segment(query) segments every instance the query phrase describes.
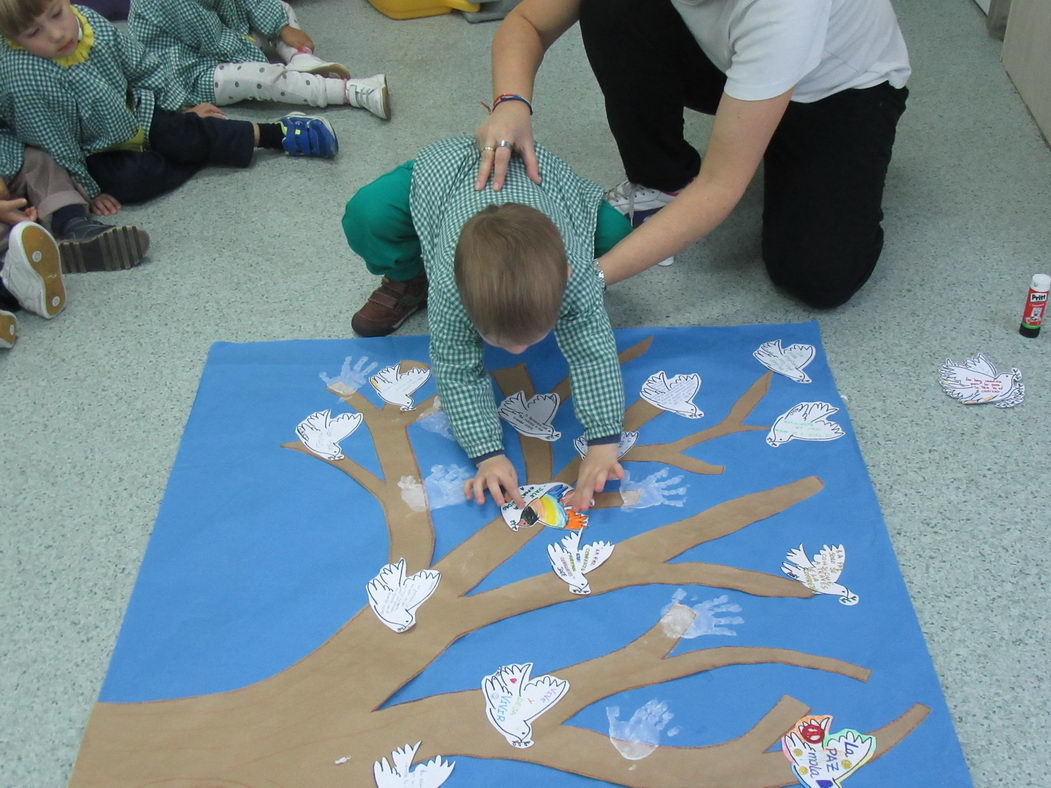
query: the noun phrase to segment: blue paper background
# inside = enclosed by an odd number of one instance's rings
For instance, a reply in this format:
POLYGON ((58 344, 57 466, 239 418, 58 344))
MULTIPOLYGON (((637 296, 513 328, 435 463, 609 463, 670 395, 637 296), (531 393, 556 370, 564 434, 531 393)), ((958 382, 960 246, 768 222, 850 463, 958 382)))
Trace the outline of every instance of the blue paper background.
MULTIPOLYGON (((766 425, 801 401, 826 401, 841 409, 832 417, 848 434, 839 440, 766 446, 764 430, 738 434, 699 444, 689 454, 725 468, 724 474, 700 476, 670 469, 687 488, 685 506, 597 510, 583 539, 619 541, 745 494, 817 475, 825 490, 776 516, 686 552, 675 560, 719 563, 778 574, 786 551, 802 543, 810 556, 824 544, 845 544, 848 558, 841 581, 860 596, 860 604, 848 608, 829 595, 807 600, 767 599, 700 585, 685 588, 689 605, 724 595, 742 608, 736 636, 710 635, 682 641, 674 653, 726 645, 781 647, 843 659, 873 670, 867 684, 828 673, 778 665, 729 667, 611 696, 579 712, 567 723, 607 733, 606 706, 619 706, 622 721, 651 698, 665 701, 674 715, 660 743, 679 746, 714 744, 741 735, 786 694, 834 717, 832 729, 870 730, 886 724, 918 701, 932 708, 930 715, 896 748, 848 778, 851 788, 934 785, 967 788, 971 783, 843 403, 838 397, 815 323, 724 328, 633 329, 616 332, 621 350, 652 335, 651 350, 622 369, 629 405, 652 372, 700 373, 703 384, 695 401, 706 415, 697 421, 664 412, 642 428, 639 444, 665 442, 713 425, 765 370, 751 354, 765 340, 816 345, 818 355, 805 370, 814 381, 806 386, 774 374, 770 391, 745 423, 766 425)), ((427 336, 213 345, 100 697, 109 702, 147 701, 232 690, 278 673, 315 649, 367 603, 364 587, 387 559, 387 535, 379 504, 349 477, 318 460, 279 446, 296 438, 294 427, 314 410, 350 410, 326 389, 321 373, 335 378, 347 356, 386 365, 405 359, 427 361, 427 336)), ((533 661, 535 676, 616 650, 652 627, 677 587, 653 584, 570 601, 495 624, 459 640, 388 702, 393 704, 438 693, 479 687, 481 678, 507 663, 533 661)), ((456 768, 447 785, 594 785, 605 784, 529 764, 455 757, 456 768)), ((489 501, 484 507, 461 504, 435 510, 436 560, 498 513, 489 501)), ((526 361, 538 392, 548 391, 566 375, 565 363, 551 337, 519 358, 492 349, 486 362, 491 370, 526 361)), ((564 534, 554 530, 533 540, 479 585, 477 592, 549 570, 545 546, 564 534)), ((468 464, 458 445, 415 426, 410 435, 424 475, 435 465, 468 464)), ((564 436, 554 447, 556 471, 573 455, 572 440, 580 434, 569 400, 554 423, 564 436)), ((341 444, 345 453, 376 473, 381 472, 364 425, 341 444)), ((662 466, 625 461, 633 480, 640 481, 662 466)), ((518 442, 505 424, 508 452, 521 470, 518 442)), ((431 380, 415 394, 417 403, 434 392, 431 380)), ((382 404, 367 382, 360 392, 382 404)))

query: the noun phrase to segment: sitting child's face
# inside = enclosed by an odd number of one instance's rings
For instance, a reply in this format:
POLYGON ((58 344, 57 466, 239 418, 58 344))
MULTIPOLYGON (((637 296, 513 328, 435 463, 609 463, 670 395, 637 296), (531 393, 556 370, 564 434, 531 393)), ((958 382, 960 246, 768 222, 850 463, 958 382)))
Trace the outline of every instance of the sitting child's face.
POLYGON ((33 24, 25 29, 15 38, 14 42, 36 56, 48 59, 55 59, 70 55, 77 46, 80 34, 79 25, 68 0, 50 0, 44 7, 44 12, 34 18, 33 24))

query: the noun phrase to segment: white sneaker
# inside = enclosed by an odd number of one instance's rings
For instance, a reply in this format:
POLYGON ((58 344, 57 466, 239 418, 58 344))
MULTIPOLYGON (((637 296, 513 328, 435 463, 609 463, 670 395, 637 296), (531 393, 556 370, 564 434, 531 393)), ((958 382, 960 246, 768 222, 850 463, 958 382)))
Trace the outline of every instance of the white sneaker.
MULTIPOLYGON (((668 204, 678 195, 641 186, 626 179, 605 193, 605 199, 612 207, 629 219, 633 228, 636 228, 668 204)), ((676 258, 671 256, 659 262, 660 266, 671 266, 676 258)))
POLYGON ((349 79, 351 75, 348 69, 342 64, 323 60, 312 53, 300 52, 293 56, 287 64, 287 68, 300 72, 314 74, 325 77, 344 79, 349 79))
POLYGON ((354 79, 347 79, 345 88, 346 102, 352 106, 366 109, 379 118, 386 120, 390 119, 390 105, 388 84, 385 74, 378 74, 370 77, 354 79))
POLYGON ((0 310, 0 348, 12 348, 17 340, 17 317, 12 313, 5 310, 0 310))
POLYGON ((8 248, 0 274, 0 278, 5 286, 24 308, 48 319, 55 317, 65 307, 66 297, 62 279, 59 250, 54 238, 41 225, 31 222, 20 222, 13 227, 9 235, 8 248))

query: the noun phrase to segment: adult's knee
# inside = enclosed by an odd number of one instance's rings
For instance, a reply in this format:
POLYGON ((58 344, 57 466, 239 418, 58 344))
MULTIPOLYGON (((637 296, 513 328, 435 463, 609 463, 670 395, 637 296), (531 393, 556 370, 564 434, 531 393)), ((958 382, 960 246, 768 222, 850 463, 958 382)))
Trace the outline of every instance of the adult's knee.
POLYGON ((812 308, 829 309, 843 305, 853 297, 869 279, 876 265, 882 246, 882 229, 876 240, 868 244, 846 244, 837 247, 831 244, 791 247, 785 244, 774 245, 764 240, 763 257, 768 273, 775 285, 812 308))

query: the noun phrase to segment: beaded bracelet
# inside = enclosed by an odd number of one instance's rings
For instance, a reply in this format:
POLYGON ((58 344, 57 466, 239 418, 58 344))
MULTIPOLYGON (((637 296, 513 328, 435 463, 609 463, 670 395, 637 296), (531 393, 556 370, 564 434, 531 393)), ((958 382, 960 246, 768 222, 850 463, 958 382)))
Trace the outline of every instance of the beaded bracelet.
POLYGON ((534 112, 530 101, 519 94, 507 93, 499 95, 495 98, 491 107, 484 102, 480 102, 491 114, 500 104, 506 101, 519 101, 524 103, 528 108, 531 116, 534 112))

